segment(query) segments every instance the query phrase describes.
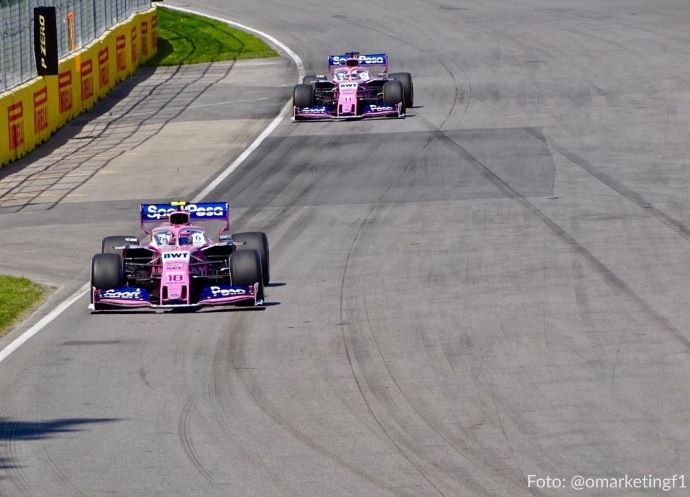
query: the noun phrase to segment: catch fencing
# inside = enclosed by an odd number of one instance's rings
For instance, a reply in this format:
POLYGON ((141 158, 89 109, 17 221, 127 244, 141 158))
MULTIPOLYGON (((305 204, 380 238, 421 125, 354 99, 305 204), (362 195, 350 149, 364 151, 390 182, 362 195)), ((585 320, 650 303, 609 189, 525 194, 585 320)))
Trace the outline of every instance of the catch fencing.
POLYGON ((100 36, 112 26, 128 19, 131 15, 151 8, 151 0, 0 0, 0 93, 26 82, 36 76, 36 69, 33 45, 33 8, 40 6, 54 6, 56 10, 58 37, 58 57, 62 58, 82 48, 100 36))

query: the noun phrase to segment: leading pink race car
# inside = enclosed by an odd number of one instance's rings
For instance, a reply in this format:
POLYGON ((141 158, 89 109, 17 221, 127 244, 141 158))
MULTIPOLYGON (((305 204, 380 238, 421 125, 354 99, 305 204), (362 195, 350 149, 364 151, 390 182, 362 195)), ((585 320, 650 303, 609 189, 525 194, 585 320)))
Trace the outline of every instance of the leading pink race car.
POLYGON ((329 56, 329 75, 309 75, 304 77, 303 83, 295 86, 293 93, 293 117, 294 121, 305 120, 338 119, 358 119, 368 117, 391 117, 404 118, 407 110, 414 105, 414 88, 410 73, 388 73, 388 56, 384 53, 362 55, 358 52, 350 52, 345 54, 329 56))
POLYGON ((229 233, 230 223, 228 203, 222 202, 186 203, 175 202, 164 204, 141 204, 140 209, 141 229, 146 233, 148 241, 144 242, 133 236, 109 236, 102 240, 102 252, 92 257, 91 284, 91 303, 89 307, 92 311, 121 308, 196 308, 205 306, 228 305, 254 306, 263 304, 264 288, 269 282, 269 248, 267 236, 261 232, 229 233), (201 223, 210 221, 221 223, 216 241, 212 240, 201 223), (151 224, 159 225, 148 229, 151 224))

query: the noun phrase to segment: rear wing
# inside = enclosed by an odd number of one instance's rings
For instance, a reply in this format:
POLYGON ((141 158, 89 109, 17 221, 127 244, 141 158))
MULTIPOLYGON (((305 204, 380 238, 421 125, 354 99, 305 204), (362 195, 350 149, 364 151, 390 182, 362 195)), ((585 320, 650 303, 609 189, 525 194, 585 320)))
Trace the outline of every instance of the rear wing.
POLYGON ((329 70, 332 70, 337 67, 342 66, 346 66, 348 60, 357 60, 359 66, 369 66, 373 65, 384 66, 384 72, 387 72, 388 68, 388 57, 386 53, 368 54, 361 54, 357 52, 352 52, 339 55, 329 55, 329 70))
POLYGON ((142 229, 147 233, 151 233, 145 226, 151 223, 159 223, 167 221, 171 213, 177 211, 185 211, 189 213, 190 221, 224 221, 224 226, 219 232, 227 231, 230 227, 229 206, 227 202, 212 202, 188 203, 180 201, 180 202, 146 204, 140 204, 140 220, 142 229))

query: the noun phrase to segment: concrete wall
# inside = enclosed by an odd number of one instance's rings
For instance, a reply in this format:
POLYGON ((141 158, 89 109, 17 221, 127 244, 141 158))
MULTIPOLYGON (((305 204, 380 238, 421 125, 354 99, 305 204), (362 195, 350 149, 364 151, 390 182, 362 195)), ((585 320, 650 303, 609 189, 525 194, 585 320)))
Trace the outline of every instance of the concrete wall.
POLYGON ((0 167, 22 157, 42 143, 67 122, 91 108, 120 82, 135 72, 139 65, 152 57, 157 51, 157 17, 155 8, 134 15, 124 22, 116 25, 82 50, 59 61, 59 76, 39 77, 0 95, 0 167))

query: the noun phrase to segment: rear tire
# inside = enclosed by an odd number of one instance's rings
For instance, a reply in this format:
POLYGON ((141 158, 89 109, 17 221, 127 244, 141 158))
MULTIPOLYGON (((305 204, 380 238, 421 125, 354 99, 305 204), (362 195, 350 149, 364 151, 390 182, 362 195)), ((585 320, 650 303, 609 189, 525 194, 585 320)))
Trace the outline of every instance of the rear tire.
POLYGON ((313 90, 311 84, 299 84, 295 86, 293 92, 293 105, 299 108, 312 107, 314 99, 313 96, 313 90))
POLYGON ((402 84, 405 107, 408 108, 412 108, 414 104, 414 90, 412 78, 411 74, 406 72, 402 73, 397 73, 389 74, 389 78, 392 80, 398 81, 402 84))
POLYGON ((266 234, 262 232, 246 232, 233 234, 233 240, 240 242, 245 242, 245 245, 237 247, 238 251, 249 249, 257 251, 261 259, 262 279, 264 286, 268 285, 270 281, 270 276, 269 243, 266 234))
POLYGON ((114 249, 115 247, 122 246, 126 245, 126 239, 131 238, 137 239, 137 245, 138 243, 138 238, 134 236, 130 235, 119 235, 115 236, 111 236, 105 237, 102 241, 102 253, 113 253, 118 254, 122 251, 114 249))
POLYGON ((317 81, 318 81, 318 77, 315 75, 305 75, 303 79, 303 84, 310 85, 317 81))
POLYGON ((256 250, 248 250, 240 250, 232 254, 229 259, 230 277, 231 275, 232 285, 243 286, 251 286, 258 282, 257 300, 264 300, 264 289, 263 280, 261 272, 261 262, 259 254, 256 250))
POLYGON ((120 255, 115 253, 103 253, 94 255, 92 259, 91 276, 91 286, 97 288, 102 289, 119 288, 123 287, 124 281, 124 269, 122 259, 120 255))

